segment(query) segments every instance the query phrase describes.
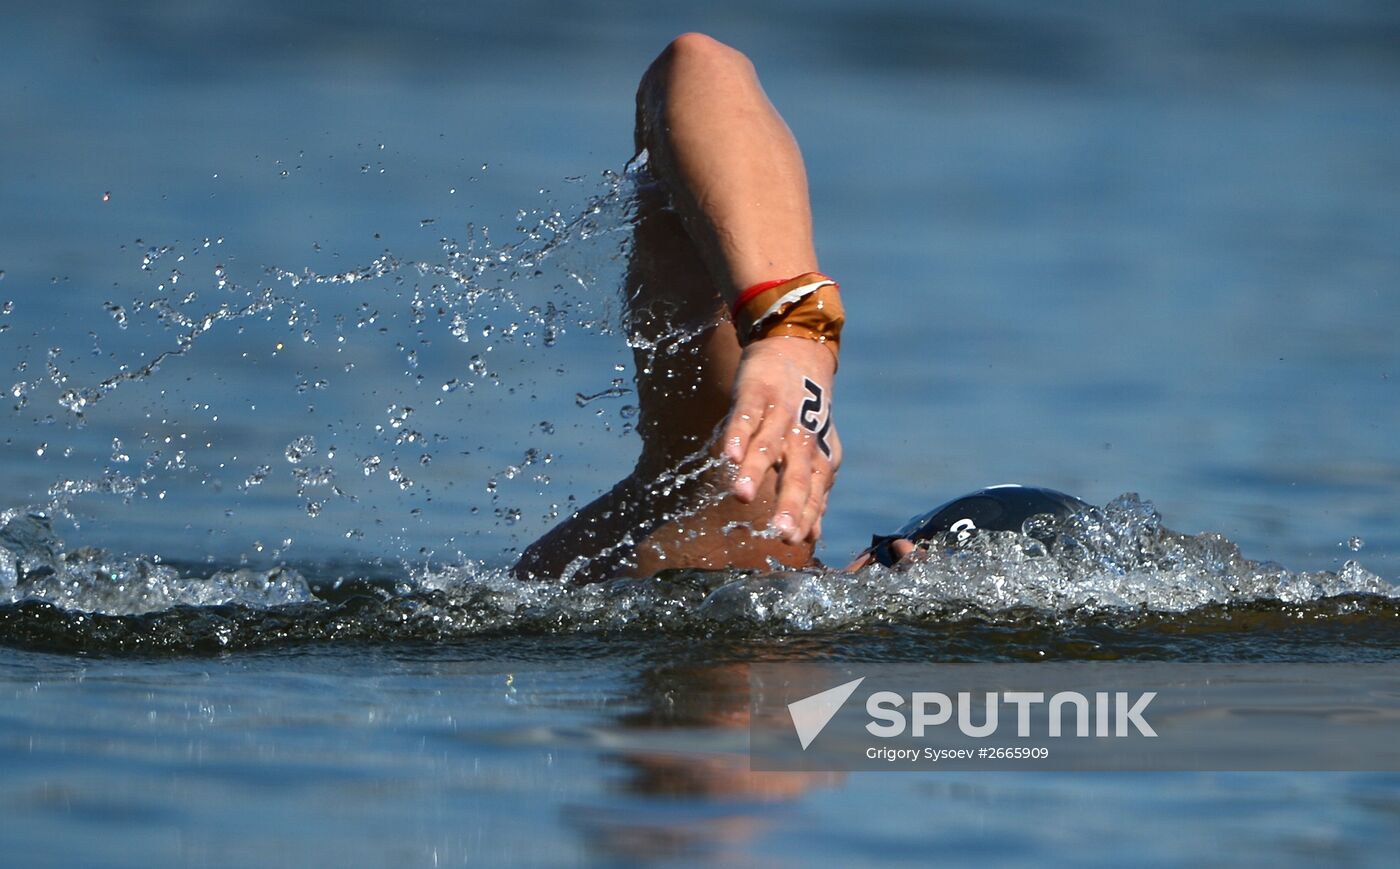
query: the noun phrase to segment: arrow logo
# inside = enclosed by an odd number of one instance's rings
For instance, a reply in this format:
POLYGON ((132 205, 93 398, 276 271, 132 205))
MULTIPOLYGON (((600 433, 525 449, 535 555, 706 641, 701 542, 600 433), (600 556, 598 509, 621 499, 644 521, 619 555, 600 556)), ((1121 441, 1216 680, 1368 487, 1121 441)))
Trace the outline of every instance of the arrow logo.
POLYGON ((804 751, 827 725, 863 681, 865 676, 788 704, 789 711, 802 748, 804 751))

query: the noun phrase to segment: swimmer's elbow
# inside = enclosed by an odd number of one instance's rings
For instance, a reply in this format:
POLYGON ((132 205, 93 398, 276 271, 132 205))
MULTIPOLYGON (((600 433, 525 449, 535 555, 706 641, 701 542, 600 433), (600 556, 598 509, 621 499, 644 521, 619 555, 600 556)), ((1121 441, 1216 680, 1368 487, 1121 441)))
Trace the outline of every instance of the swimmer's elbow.
POLYGON ((692 60, 700 60, 711 62, 731 63, 740 61, 747 63, 748 59, 739 51, 705 34, 697 32, 688 32, 675 37, 668 46, 667 50, 676 56, 692 60))
POLYGON ((670 116, 674 106, 670 96, 678 90, 692 95, 733 93, 735 86, 742 91, 752 90, 758 80, 753 65, 743 53, 704 34, 690 32, 682 34, 671 41, 643 75, 637 94, 636 142, 638 149, 654 145, 653 137, 664 136, 675 119, 670 116))
POLYGON ((752 63, 743 53, 707 35, 696 32, 689 32, 673 38, 656 63, 665 67, 672 75, 730 73, 750 74, 753 69, 752 63))

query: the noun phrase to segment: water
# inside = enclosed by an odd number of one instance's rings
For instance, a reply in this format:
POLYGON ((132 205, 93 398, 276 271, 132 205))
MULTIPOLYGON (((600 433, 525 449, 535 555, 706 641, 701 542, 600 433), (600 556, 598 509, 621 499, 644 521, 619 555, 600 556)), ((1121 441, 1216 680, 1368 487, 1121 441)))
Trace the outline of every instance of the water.
POLYGON ((1007 4, 775 5, 760 18, 736 5, 521 9, 138 5, 12 10, 0 42, 8 86, 0 97, 0 388, 0 698, 0 847, 23 864, 391 864, 920 860, 931 852, 1014 864, 1087 863, 1383 863, 1395 845, 1396 779, 1381 775, 875 775, 768 779, 746 772, 744 664, 758 660, 1395 660, 1397 645, 1397 353, 1400 18, 1376 4, 1007 4), (505 572, 517 550, 627 472, 636 451, 630 353, 617 327, 629 223, 631 93, 642 69, 668 37, 699 27, 750 52, 808 158, 823 268, 843 281, 850 321, 835 407, 847 454, 820 555, 834 563, 932 503, 1006 479, 1063 488, 1099 506, 1052 530, 1053 548, 1010 534, 897 571, 682 574, 582 588, 512 582, 505 572))

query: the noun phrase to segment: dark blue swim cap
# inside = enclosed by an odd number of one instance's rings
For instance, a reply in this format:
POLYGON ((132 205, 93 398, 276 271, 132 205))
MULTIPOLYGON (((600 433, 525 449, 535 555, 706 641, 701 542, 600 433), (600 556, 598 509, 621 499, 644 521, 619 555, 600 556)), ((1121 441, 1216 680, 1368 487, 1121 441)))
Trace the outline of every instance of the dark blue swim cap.
POLYGON ((1075 497, 1051 489, 1014 485, 1001 485, 988 488, 960 497, 913 518, 892 535, 874 535, 870 549, 876 561, 890 567, 898 560, 890 544, 902 537, 916 543, 949 534, 952 543, 961 543, 980 530, 1021 532, 1025 521, 1034 515, 1047 514, 1060 518, 1088 508, 1088 504, 1075 497))

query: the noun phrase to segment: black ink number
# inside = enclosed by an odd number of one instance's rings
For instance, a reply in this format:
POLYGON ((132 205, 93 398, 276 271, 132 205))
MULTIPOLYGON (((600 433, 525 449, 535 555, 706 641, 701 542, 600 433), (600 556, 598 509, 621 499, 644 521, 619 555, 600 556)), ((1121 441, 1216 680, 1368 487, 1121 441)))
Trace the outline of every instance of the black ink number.
POLYGON ((815 434, 818 447, 829 460, 832 456, 832 449, 828 438, 832 424, 829 411, 824 402, 824 392, 820 385, 808 378, 804 378, 804 387, 809 396, 803 402, 799 415, 799 421, 803 428, 815 434))

